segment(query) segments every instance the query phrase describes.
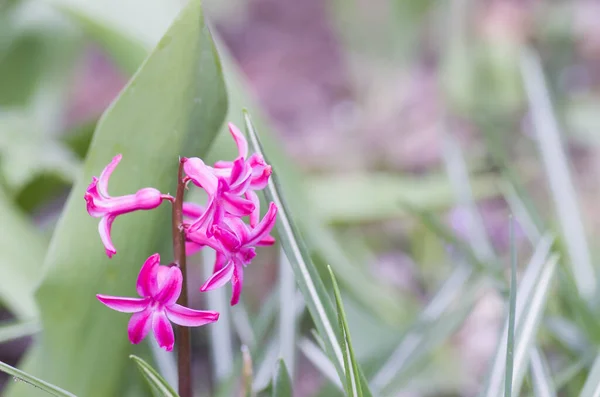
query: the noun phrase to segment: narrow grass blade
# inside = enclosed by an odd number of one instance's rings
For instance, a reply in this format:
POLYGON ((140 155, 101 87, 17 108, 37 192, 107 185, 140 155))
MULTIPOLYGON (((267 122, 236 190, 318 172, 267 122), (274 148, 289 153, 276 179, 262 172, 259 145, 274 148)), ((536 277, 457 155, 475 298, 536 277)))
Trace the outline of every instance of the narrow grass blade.
POLYGON ((0 361, 0 371, 4 372, 11 376, 16 380, 21 381, 46 392, 47 393, 59 397, 76 397, 75 395, 49 383, 35 377, 29 374, 11 366, 0 361))
POLYGON ((37 321, 30 321, 28 322, 24 322, 4 323, 0 324, 0 344, 24 337, 30 336, 35 334, 41 331, 41 324, 37 321))
POLYGON ((281 249, 279 261, 279 287, 280 291, 279 324, 280 355, 285 363, 292 381, 293 379, 295 366, 296 332, 296 323, 295 306, 294 302, 296 293, 296 284, 293 271, 285 252, 281 249))
MULTIPOLYGON (((208 306, 221 314, 218 322, 209 326, 209 337, 211 352, 211 361, 216 382, 226 379, 232 373, 233 367, 233 356, 229 304, 224 287, 211 291, 205 292, 208 306)), ((212 274, 213 267, 216 257, 216 253, 212 250, 202 250, 203 268, 203 273, 204 279, 208 279, 212 274)))
POLYGON ((596 397, 600 396, 600 355, 598 355, 589 373, 583 388, 580 394, 580 397, 596 397))
POLYGON ((531 243, 537 244, 542 236, 534 219, 526 205, 521 198, 515 186, 508 182, 504 181, 500 186, 502 193, 519 225, 531 243))
MULTIPOLYGON (((531 291, 526 288, 524 277, 517 295, 515 344, 514 353, 514 363, 512 387, 512 395, 519 395, 520 390, 529 361, 529 354, 534 341, 535 335, 539 326, 547 298, 552 278, 556 270, 558 259, 558 255, 552 255, 546 262, 531 291)), ((501 380, 505 377, 505 369, 502 364, 497 365, 498 361, 503 362, 505 350, 500 348, 494 360, 494 365, 487 388, 482 395, 488 397, 504 395, 504 385, 501 380)), ((505 344, 507 329, 505 329, 501 345, 505 344)))
POLYGON ((253 362, 248 347, 242 344, 241 349, 243 361, 242 376, 244 393, 242 394, 246 397, 254 397, 255 395, 253 388, 253 380, 254 376, 253 369, 253 362))
POLYGON ((372 386, 375 391, 382 391, 395 378, 396 378, 408 360, 423 340, 424 336, 420 329, 429 326, 445 312, 446 312, 471 276, 472 272, 471 267, 463 264, 461 264, 454 270, 425 308, 422 313, 413 325, 407 332, 399 345, 372 378, 372 386))
POLYGON ((532 114, 537 141, 544 165, 548 181, 562 229, 573 273, 579 294, 584 298, 590 298, 594 293, 596 286, 596 277, 592 264, 581 215, 569 169, 568 161, 563 146, 558 122, 554 113, 539 57, 532 50, 528 50, 523 53, 521 61, 521 70, 530 108, 532 114))
POLYGON ((351 342, 350 334, 344 309, 341 298, 341 294, 331 267, 328 267, 332 281, 338 314, 339 325, 342 333, 342 348, 344 352, 344 366, 346 378, 346 391, 348 396, 359 397, 363 396, 359 375, 359 369, 356 360, 351 342))
POLYGON ((142 359, 134 355, 130 355, 130 357, 137 365, 142 374, 150 386, 162 396, 165 397, 178 397, 178 394, 174 390, 158 373, 158 372, 142 359))
POLYGON ((293 394, 291 378, 284 361, 281 359, 278 360, 276 370, 273 378, 272 385, 272 397, 291 397, 293 394))
POLYGON ((511 217, 509 226, 510 240, 511 274, 508 323, 508 330, 506 354, 505 375, 505 397, 511 397, 513 381, 514 353, 515 323, 517 291, 517 260, 516 247, 514 237, 514 222, 511 217))
POLYGON ((535 397, 556 397, 556 392, 552 378, 550 374, 549 369, 542 352, 538 347, 534 347, 530 354, 530 367, 534 393, 535 397))
MULTIPOLYGON (((335 321, 335 315, 331 301, 315 267, 311 260, 309 251, 305 246, 298 230, 293 223, 289 215, 287 205, 284 203, 275 171, 271 177, 268 185, 265 190, 266 197, 275 203, 279 209, 277 220, 277 226, 282 246, 292 266, 300 289, 317 328, 324 341, 328 354, 331 358, 340 377, 344 379, 343 360, 343 353, 338 338, 339 330, 335 321)), ((249 115, 245 113, 245 123, 252 147, 255 151, 264 155, 257 133, 254 128, 249 115)))
POLYGON ((331 362, 331 361, 318 345, 307 338, 303 338, 297 343, 300 350, 309 361, 333 384, 340 390, 344 390, 344 387, 336 371, 335 367, 331 362))

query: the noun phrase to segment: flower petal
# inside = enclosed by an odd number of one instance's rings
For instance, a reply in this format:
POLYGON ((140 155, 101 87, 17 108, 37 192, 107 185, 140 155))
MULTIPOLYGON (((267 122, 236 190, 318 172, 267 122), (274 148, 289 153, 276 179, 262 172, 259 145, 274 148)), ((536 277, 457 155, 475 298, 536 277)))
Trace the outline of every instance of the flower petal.
POLYGON ((190 241, 186 241, 185 244, 185 248, 186 256, 190 256, 194 255, 200 251, 204 246, 205 245, 198 244, 190 241))
POLYGON ((222 244, 226 250, 231 251, 237 251, 240 247, 242 243, 236 234, 229 230, 221 227, 217 225, 214 232, 215 236, 222 244))
POLYGON ((249 218, 250 226, 254 228, 259 221, 260 213, 260 201, 255 191, 251 190, 247 190, 244 195, 247 199, 253 203, 255 207, 253 212, 249 215, 249 218))
POLYGON ((156 253, 147 258, 140 270, 136 285, 136 289, 139 295, 143 297, 150 297, 155 295, 158 291, 158 283, 157 278, 158 268, 160 264, 160 255, 156 253))
POLYGON ((116 254, 116 249, 112 242, 111 234, 111 230, 112 224, 116 217, 116 215, 108 214, 101 218, 99 224, 98 229, 100 236, 102 242, 105 248, 106 253, 109 258, 116 254))
POLYGON ((211 276, 204 284, 199 290, 203 292, 215 289, 224 286, 231 278, 233 273, 234 267, 233 263, 229 261, 229 263, 216 273, 211 276))
POLYGON ((243 285, 243 267, 239 264, 235 264, 233 274, 231 279, 232 287, 232 297, 230 303, 231 307, 232 306, 236 305, 239 301, 243 285))
POLYGON ((186 217, 195 219, 202 216, 204 214, 205 210, 204 206, 191 202, 184 202, 182 212, 183 212, 183 216, 186 217))
POLYGON ((269 209, 263 218, 256 227, 251 230, 250 235, 248 241, 243 245, 253 245, 267 236, 270 232, 275 224, 276 220, 277 210, 277 206, 272 201, 269 205, 269 209))
POLYGON ((98 183, 98 192, 106 198, 109 198, 110 196, 107 191, 108 182, 112 173, 121 160, 122 158, 122 154, 117 154, 111 161, 104 169, 100 175, 98 183))
POLYGON ((133 344, 137 344, 145 338, 149 331, 151 327, 151 320, 153 312, 150 308, 148 308, 141 312, 134 313, 131 318, 128 324, 128 333, 129 339, 133 344))
POLYGON ((152 326, 154 335, 160 347, 167 351, 171 351, 173 349, 174 341, 174 334, 173 329, 164 311, 160 311, 154 313, 152 317, 152 326))
POLYGON ((235 216, 245 216, 250 215, 254 211, 255 207, 254 203, 249 200, 245 199, 241 197, 230 194, 225 194, 222 201, 223 203, 223 207, 226 212, 235 216))
POLYGON ((176 304, 175 304, 166 308, 166 315, 170 321, 181 326, 191 327, 196 326, 200 326, 217 321, 219 317, 219 313, 214 311, 203 311, 195 310, 176 304))
POLYGON ((178 267, 174 266, 168 268, 168 272, 165 276, 166 279, 159 292, 154 297, 155 300, 167 306, 175 303, 180 296, 182 287, 183 279, 181 271, 178 267))
POLYGON ((224 254, 219 251, 216 251, 216 257, 215 262, 213 268, 213 274, 216 273, 222 269, 225 264, 226 264, 228 259, 227 255, 224 254))
POLYGON ((265 237, 259 241, 254 244, 257 246, 272 246, 276 241, 274 237, 269 235, 265 237))
POLYGON ((236 144, 238 149, 238 153, 240 157, 246 158, 248 153, 248 147, 247 140, 239 129, 232 123, 228 123, 229 130, 236 144))
POLYGON ((204 188, 209 194, 214 194, 217 188, 217 177, 211 173, 209 168, 205 164, 202 160, 196 157, 192 157, 187 159, 184 163, 183 167, 186 174, 194 183, 200 187, 204 188))
POLYGON ((148 306, 149 300, 145 298, 138 298, 120 297, 105 295, 97 294, 96 296, 99 301, 108 307, 112 309, 120 312, 129 313, 134 313, 142 311, 148 306))

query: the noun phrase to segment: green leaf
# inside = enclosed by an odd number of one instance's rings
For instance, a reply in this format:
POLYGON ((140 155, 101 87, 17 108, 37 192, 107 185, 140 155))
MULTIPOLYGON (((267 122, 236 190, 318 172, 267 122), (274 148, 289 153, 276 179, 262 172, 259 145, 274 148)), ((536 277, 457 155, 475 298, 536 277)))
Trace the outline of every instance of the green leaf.
POLYGON ((0 190, 0 212, 2 216, 2 227, 0 227, 0 283, 0 298, 18 319, 28 320, 37 316, 37 306, 34 300, 34 290, 39 280, 43 260, 46 250, 47 242, 26 216, 20 212, 0 190))
POLYGON ((293 395, 293 391, 290 376, 287 370, 285 363, 282 359, 279 359, 276 368, 272 383, 272 397, 290 397, 293 395))
POLYGON ((333 285, 338 315, 338 320, 341 333, 342 347, 344 355, 344 367, 346 378, 346 391, 348 396, 359 397, 363 397, 363 388, 368 389, 368 385, 363 385, 361 381, 360 373, 360 368, 356 360, 351 341, 350 333, 343 305, 341 298, 341 294, 331 267, 329 267, 329 270, 333 285))
POLYGON ((598 355, 589 373, 583 388, 580 394, 580 397, 594 397, 600 395, 600 355, 598 355))
POLYGON ((173 389, 158 373, 158 372, 142 359, 134 355, 128 356, 135 362, 146 380, 151 387, 160 393, 159 395, 165 397, 178 397, 178 395, 173 389))
POLYGON ((41 329, 40 325, 38 321, 28 321, 26 322, 22 322, 0 323, 0 344, 16 339, 24 337, 33 335, 39 332, 41 329))
POLYGON ((542 352, 539 348, 535 347, 531 352, 530 365, 534 394, 537 397, 556 397, 557 393, 554 384, 550 371, 542 352))
MULTIPOLYGON (((149 185, 165 193, 175 191, 178 156, 204 156, 225 116, 227 101, 220 66, 210 35, 204 23, 200 1, 192 0, 187 6, 117 99, 105 113, 99 122, 81 175, 73 189, 57 227, 45 262, 46 276, 35 297, 41 308, 44 335, 35 356, 28 360, 38 375, 87 397, 121 396, 121 387, 126 385, 127 358, 133 348, 127 338, 126 327, 128 316, 110 310, 97 302, 95 293, 134 297, 137 273, 144 260, 170 240, 170 210, 166 204, 154 211, 142 211, 121 217, 113 226, 113 238, 119 253, 111 260, 106 257, 97 232, 98 219, 88 217, 82 196, 93 175, 98 175, 115 154, 123 153, 123 160, 111 178, 109 190, 114 196, 133 192, 149 185)), ((16 387, 11 387, 7 396, 32 395, 16 387)), ((163 262, 171 259, 170 249, 163 253, 163 262)))
POLYGON ((508 325, 508 332, 506 348, 505 381, 505 397, 511 397, 513 382, 514 354, 515 321, 516 311, 517 287, 517 263, 516 244, 514 238, 514 222, 511 217, 509 226, 510 240, 511 275, 509 302, 508 325))
POLYGON ((7 373, 9 375, 13 376, 16 380, 21 381, 28 385, 28 390, 31 391, 31 386, 32 386, 48 394, 59 397, 76 397, 75 395, 47 382, 37 378, 29 374, 0 361, 0 371, 7 373))
POLYGON ((552 194, 565 241, 570 263, 579 295, 586 299, 591 298, 596 288, 596 277, 592 262, 574 186, 571 178, 567 156, 563 144, 559 126, 546 85, 544 74, 539 57, 532 50, 524 51, 521 61, 523 82, 526 90, 540 153, 543 161, 550 190, 552 194))
MULTIPOLYGON (((278 209, 277 228, 282 246, 292 266, 296 279, 318 331, 323 339, 328 354, 336 368, 340 377, 344 378, 343 361, 343 352, 337 337, 339 330, 336 326, 335 316, 332 305, 324 285, 311 259, 309 250, 305 245, 297 228, 290 217, 287 205, 284 201, 279 185, 277 171, 275 170, 271 177, 268 185, 264 191, 268 200, 274 202, 278 209)), ((247 112, 245 116, 246 131, 249 136, 251 145, 255 151, 264 155, 257 133, 247 112)))

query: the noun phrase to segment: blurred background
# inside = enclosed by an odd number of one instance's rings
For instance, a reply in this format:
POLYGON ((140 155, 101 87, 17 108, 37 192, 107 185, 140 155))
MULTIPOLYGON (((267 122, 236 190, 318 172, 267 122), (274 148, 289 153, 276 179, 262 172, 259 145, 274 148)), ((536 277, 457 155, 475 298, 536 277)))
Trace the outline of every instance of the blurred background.
MULTIPOLYGON (((548 307, 536 341, 561 396, 578 394, 594 357, 584 356, 600 342, 597 298, 580 301, 573 289, 585 289, 585 273, 596 263, 600 225, 598 172, 600 160, 600 0, 205 0, 207 21, 223 49, 231 54, 247 88, 266 117, 282 149, 299 172, 298 188, 304 192, 310 210, 352 263, 343 288, 355 350, 370 376, 390 396, 474 396, 485 382, 505 320, 507 289, 482 280, 507 279, 509 259, 509 214, 516 216, 514 241, 521 265, 527 264, 542 233, 554 231, 554 249, 561 254, 559 281, 550 292, 548 307), (440 318, 443 330, 433 336, 414 325, 440 318), (410 331, 420 347, 405 344, 410 331)), ((73 181, 77 179, 96 121, 126 83, 145 55, 119 48, 119 37, 101 34, 112 27, 146 46, 162 35, 184 2, 89 1, 81 0, 0 0, 0 151, 1 221, 0 272, 15 265, 4 220, 14 216, 36 225, 29 232, 41 259, 73 181), (96 12, 99 21, 88 20, 96 12)), ((254 320, 269 301, 277 278, 277 251, 264 250, 244 290, 245 314, 254 320)), ((297 396, 327 396, 339 394, 303 346, 297 357, 295 390, 297 396)), ((0 344, 0 360, 15 365, 27 349, 30 337, 0 344)), ((4 320, 12 319, 9 287, 0 285, 4 320)), ((208 355, 198 354, 197 368, 210 373, 208 355)), ((299 333, 309 336, 310 317, 304 314, 299 333)), ((205 334, 196 347, 199 354, 208 350, 205 334)), ((214 150, 230 144, 224 133, 214 150)), ((532 382, 527 374, 524 391, 531 392, 532 382)), ((261 357, 255 359, 255 374, 259 373, 261 357)))

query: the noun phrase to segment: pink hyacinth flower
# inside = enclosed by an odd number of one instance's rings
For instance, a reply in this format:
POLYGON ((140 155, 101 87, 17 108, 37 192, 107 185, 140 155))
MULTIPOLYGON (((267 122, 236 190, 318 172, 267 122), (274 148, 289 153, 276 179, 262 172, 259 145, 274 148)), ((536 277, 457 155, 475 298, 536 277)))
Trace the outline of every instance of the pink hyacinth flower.
POLYGON ((226 176, 217 176, 212 168, 205 165, 201 159, 197 158, 190 158, 185 160, 184 166, 184 170, 188 178, 196 185, 203 188, 209 196, 209 201, 203 214, 196 220, 187 227, 190 232, 194 232, 202 228, 209 237, 212 236, 214 226, 221 223, 226 213, 238 217, 250 215, 254 211, 255 207, 253 202, 240 196, 246 192, 250 184, 251 170, 244 163, 242 159, 239 159, 234 162, 230 173, 226 176))
POLYGON ((215 238, 203 241, 217 251, 217 259, 214 267, 215 272, 204 284, 200 290, 204 292, 221 287, 231 280, 232 286, 232 297, 230 302, 232 306, 238 303, 243 285, 243 268, 249 264, 256 255, 254 246, 264 243, 275 223, 277 212, 277 208, 274 203, 270 203, 269 209, 262 220, 253 228, 249 228, 240 218, 230 217, 224 218, 223 223, 215 227, 215 238))
MULTIPOLYGON (((185 223, 191 223, 199 218, 203 215, 205 211, 204 207, 198 204, 190 202, 184 202, 183 205, 182 211, 185 223)), ((186 256, 190 256, 195 254, 201 250, 206 245, 192 242, 193 241, 186 240, 185 244, 186 256)))
POLYGON ((147 259, 141 269, 138 277, 136 289, 141 298, 117 297, 97 294, 97 298, 105 305, 110 308, 125 313, 133 313, 128 326, 128 335, 131 342, 137 344, 146 337, 151 328, 160 347, 168 351, 173 350, 174 340, 174 335, 171 322, 181 326, 190 327, 200 326, 217 321, 219 317, 219 312, 193 310, 175 303, 181 293, 183 278, 180 269, 174 266, 170 267, 160 265, 160 254, 154 254, 147 259))
POLYGON ((159 206, 163 200, 174 200, 171 196, 161 194, 157 189, 151 188, 144 188, 139 190, 134 194, 115 197, 111 197, 108 193, 107 188, 110 176, 122 158, 122 154, 117 154, 102 172, 99 178, 93 177, 91 183, 88 187, 84 196, 87 204, 87 212, 93 217, 97 217, 101 218, 98 229, 99 233, 107 254, 109 258, 116 254, 116 250, 112 242, 111 233, 112 224, 116 217, 120 215, 139 210, 148 210, 153 209, 159 206))
MULTIPOLYGON (((253 190, 260 190, 266 187, 269 178, 272 172, 272 167, 266 163, 263 157, 259 154, 255 153, 248 159, 248 143, 243 133, 232 123, 228 123, 229 130, 235 142, 238 149, 238 158, 245 160, 247 165, 251 170, 251 178, 249 188, 253 190)), ((234 163, 229 161, 219 161, 214 164, 214 168, 220 171, 231 170, 234 163)))

